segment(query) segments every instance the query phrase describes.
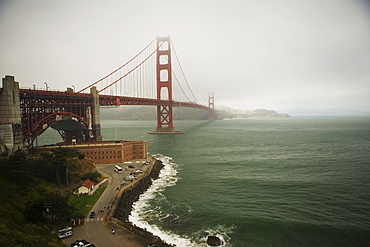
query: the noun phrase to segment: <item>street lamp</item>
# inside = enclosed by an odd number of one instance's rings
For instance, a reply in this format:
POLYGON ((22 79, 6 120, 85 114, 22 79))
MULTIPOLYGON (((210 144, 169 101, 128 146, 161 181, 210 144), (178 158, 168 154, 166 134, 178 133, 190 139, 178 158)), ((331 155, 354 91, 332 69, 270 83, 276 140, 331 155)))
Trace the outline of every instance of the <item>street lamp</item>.
POLYGON ((73 85, 72 84, 73 92, 75 92, 75 86, 73 85))
POLYGON ((48 86, 47 82, 44 82, 44 83, 46 86, 46 91, 48 91, 48 86))

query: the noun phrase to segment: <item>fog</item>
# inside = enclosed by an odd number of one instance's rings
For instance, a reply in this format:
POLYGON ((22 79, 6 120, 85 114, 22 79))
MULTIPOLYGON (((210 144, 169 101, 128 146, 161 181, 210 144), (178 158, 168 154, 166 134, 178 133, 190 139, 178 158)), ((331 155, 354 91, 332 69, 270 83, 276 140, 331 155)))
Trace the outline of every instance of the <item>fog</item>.
POLYGON ((318 0, 302 1, 280 0, 224 0, 155 0, 120 1, 74 0, 0 0, 0 31, 1 35, 0 50, 0 76, 14 75, 23 87, 32 87, 34 83, 39 88, 43 88, 46 81, 50 88, 64 90, 74 84, 77 90, 94 82, 128 61, 157 36, 170 36, 190 86, 198 99, 202 99, 210 92, 214 93, 216 107, 224 105, 242 109, 262 108, 279 110, 295 107, 337 107, 370 111, 370 3, 364 0, 318 0))

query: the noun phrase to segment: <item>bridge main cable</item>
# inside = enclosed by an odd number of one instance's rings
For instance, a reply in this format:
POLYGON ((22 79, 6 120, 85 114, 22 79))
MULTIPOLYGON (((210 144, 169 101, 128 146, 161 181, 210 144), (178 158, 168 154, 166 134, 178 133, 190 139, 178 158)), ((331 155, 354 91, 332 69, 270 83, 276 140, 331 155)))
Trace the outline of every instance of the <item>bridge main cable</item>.
MULTIPOLYGON (((78 91, 77 93, 80 93, 93 86, 110 76, 128 64, 138 57, 141 54, 157 39, 155 38, 154 40, 149 43, 146 47, 130 60, 123 65, 118 68, 109 74, 92 84, 91 84, 84 88, 78 91)), ((133 71, 131 71, 125 75, 125 76, 130 73, 133 71)), ((119 80, 123 78, 124 76, 119 79, 119 80)), ((116 83, 118 81, 117 79, 116 83)), ((114 81, 113 85, 115 83, 114 81)))
MULTIPOLYGON (((176 59, 181 71, 182 75, 183 76, 188 87, 190 91, 190 92, 194 98, 196 103, 200 104, 199 101, 194 94, 189 84, 182 67, 178 57, 173 43, 171 43, 171 45, 173 49, 176 59)), ((180 88, 184 94, 186 98, 190 101, 191 101, 183 89, 178 80, 175 74, 176 73, 173 73, 180 88)))
POLYGON ((105 90, 119 81, 123 78, 130 74, 132 72, 139 67, 153 55, 159 48, 158 48, 155 50, 145 59, 135 67, 124 75, 104 88, 100 90, 99 89, 99 93, 105 90))

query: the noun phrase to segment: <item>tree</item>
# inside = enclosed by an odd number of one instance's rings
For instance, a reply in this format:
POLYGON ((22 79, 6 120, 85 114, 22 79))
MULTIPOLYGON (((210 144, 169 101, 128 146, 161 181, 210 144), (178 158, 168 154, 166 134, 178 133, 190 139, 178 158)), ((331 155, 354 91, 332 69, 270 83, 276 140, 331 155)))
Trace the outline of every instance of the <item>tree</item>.
POLYGON ((77 149, 72 149, 60 147, 52 149, 51 150, 51 155, 53 159, 53 163, 55 163, 56 169, 56 176, 58 185, 59 187, 61 183, 60 174, 60 170, 63 166, 65 169, 65 176, 66 186, 69 186, 69 181, 68 174, 69 170, 68 162, 71 162, 72 158, 76 157, 80 154, 77 149))
POLYGON ((83 180, 89 179, 90 180, 96 183, 97 183, 99 178, 101 178, 101 174, 98 172, 89 172, 85 174, 84 174, 82 178, 83 178, 83 180))
POLYGON ((20 186, 34 182, 35 178, 32 175, 32 161, 28 159, 26 153, 18 149, 16 152, 8 157, 1 159, 0 166, 0 175, 6 179, 11 181, 20 186))
POLYGON ((35 223, 39 223, 44 220, 48 219, 52 221, 62 221, 70 219, 73 214, 75 210, 74 206, 68 205, 68 196, 64 196, 58 191, 41 191, 42 195, 40 197, 28 202, 26 206, 25 215, 26 220, 35 223))

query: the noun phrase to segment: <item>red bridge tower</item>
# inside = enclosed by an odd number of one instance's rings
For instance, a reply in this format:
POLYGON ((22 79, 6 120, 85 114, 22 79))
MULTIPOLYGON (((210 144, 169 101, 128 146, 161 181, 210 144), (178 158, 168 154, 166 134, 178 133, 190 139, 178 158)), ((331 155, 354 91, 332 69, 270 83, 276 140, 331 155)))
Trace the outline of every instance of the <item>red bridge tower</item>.
POLYGON ((171 57, 171 51, 170 37, 157 37, 156 77, 157 93, 157 100, 168 100, 169 103, 165 105, 157 105, 157 124, 156 133, 179 133, 174 131, 173 122, 173 112, 172 85, 172 80, 171 57))

